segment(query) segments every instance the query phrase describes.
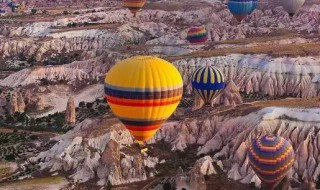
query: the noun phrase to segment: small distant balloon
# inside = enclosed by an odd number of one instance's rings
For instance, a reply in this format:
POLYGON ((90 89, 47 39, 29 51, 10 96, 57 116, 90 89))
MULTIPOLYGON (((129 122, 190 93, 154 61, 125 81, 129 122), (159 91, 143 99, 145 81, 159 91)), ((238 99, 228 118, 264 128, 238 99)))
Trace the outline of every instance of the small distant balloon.
POLYGON ((192 44, 200 44, 205 43, 208 39, 208 33, 206 29, 204 28, 206 27, 193 27, 189 29, 187 35, 187 40, 192 44))
POLYGON ((291 18, 292 17, 299 11, 299 10, 303 5, 305 2, 305 0, 281 0, 282 7, 284 8, 291 18))
POLYGON ((223 75, 221 71, 216 68, 212 66, 206 66, 196 69, 194 72, 191 79, 193 89, 194 89, 195 93, 201 97, 205 104, 211 104, 212 101, 219 93, 225 86, 224 76, 223 75))
POLYGON ((250 14, 255 10, 256 6, 253 0, 229 0, 228 3, 228 7, 230 11, 237 20, 239 22, 241 22, 246 16, 250 14))
POLYGON ((274 189, 275 187, 285 176, 294 163, 294 151, 292 145, 288 141, 281 137, 278 136, 268 135, 263 136, 263 137, 253 140, 247 151, 249 159, 249 163, 257 175, 261 180, 267 187, 269 189, 274 189))
POLYGON ((132 14, 133 12, 134 17, 136 17, 137 12, 140 11, 145 4, 146 2, 146 0, 123 0, 123 7, 124 7, 129 9, 132 14))

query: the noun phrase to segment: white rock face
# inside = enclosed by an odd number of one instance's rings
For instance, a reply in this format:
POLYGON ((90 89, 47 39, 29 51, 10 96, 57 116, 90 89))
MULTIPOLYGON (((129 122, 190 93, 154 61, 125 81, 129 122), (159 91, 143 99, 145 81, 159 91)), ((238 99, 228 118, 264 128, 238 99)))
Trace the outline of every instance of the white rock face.
POLYGON ((99 119, 91 120, 87 119, 78 125, 72 130, 63 135, 54 138, 59 142, 49 150, 41 153, 36 157, 30 158, 28 161, 38 163, 41 167, 41 169, 49 169, 51 173, 58 172, 73 172, 69 177, 75 182, 85 182, 89 180, 96 179, 96 183, 99 185, 104 185, 109 181, 114 185, 139 181, 147 179, 147 174, 145 170, 145 165, 154 173, 156 172, 151 170, 158 162, 156 158, 149 157, 145 158, 139 152, 135 154, 125 154, 125 158, 121 158, 119 153, 124 154, 121 150, 122 147, 129 146, 133 143, 132 137, 129 133, 123 126, 118 124, 116 120, 103 120, 99 119))
POLYGON ((208 175, 217 174, 216 170, 215 169, 212 164, 213 160, 210 156, 206 156, 202 158, 196 161, 196 162, 192 168, 188 173, 184 173, 182 169, 180 167, 175 177, 175 182, 176 188, 180 189, 185 188, 192 190, 198 190, 196 189, 206 190, 206 185, 204 176, 208 175))
POLYGON ((222 104, 226 106, 230 105, 235 106, 239 104, 243 103, 242 98, 240 95, 239 90, 239 89, 233 81, 232 79, 230 82, 228 82, 226 86, 221 92, 213 101, 213 103, 220 104, 222 104))
POLYGON ((169 122, 164 125, 155 136, 152 142, 163 139, 171 143, 173 149, 185 149, 188 145, 197 144, 202 146, 197 155, 206 154, 217 151, 214 156, 214 160, 220 160, 229 178, 240 181, 243 183, 249 183, 253 182, 259 187, 261 182, 248 164, 248 159, 246 153, 246 148, 253 138, 268 133, 274 133, 283 137, 291 142, 295 150, 296 158, 294 165, 291 172, 289 172, 289 177, 297 181, 308 183, 317 181, 320 173, 318 156, 319 143, 320 139, 318 134, 320 127, 319 123, 320 109, 303 109, 285 108, 269 107, 248 115, 234 118, 214 116, 198 118, 190 118, 176 122, 169 122))
MULTIPOLYGON (((52 22, 39 22, 17 27, 0 26, 0 35, 5 36, 0 42, 0 56, 4 57, 9 57, 14 56, 21 52, 25 52, 28 55, 36 55, 37 60, 42 59, 44 54, 50 51, 54 51, 58 53, 67 52, 78 51, 102 50, 108 48, 113 48, 118 49, 119 45, 138 43, 142 44, 173 45, 181 44, 187 47, 175 47, 167 48, 159 46, 149 50, 152 52, 159 52, 169 54, 176 54, 187 53, 194 48, 189 46, 185 39, 186 35, 186 30, 185 26, 191 26, 203 23, 207 28, 209 35, 211 41, 223 41, 229 39, 242 39, 251 36, 257 36, 265 34, 269 34, 280 29, 286 29, 301 32, 299 33, 319 34, 320 28, 320 17, 318 13, 318 5, 306 6, 296 15, 295 19, 290 19, 287 13, 280 7, 267 8, 264 10, 256 10, 248 17, 244 23, 238 24, 222 2, 217 1, 213 2, 208 1, 211 5, 203 1, 203 5, 195 10, 184 10, 182 1, 180 9, 170 11, 160 10, 151 10, 145 9, 135 18, 132 17, 130 12, 126 9, 110 10, 107 11, 103 10, 93 13, 89 13, 68 18, 59 19, 52 22), (67 26, 68 23, 75 23, 82 24, 88 22, 113 24, 115 29, 102 30, 94 29, 87 29, 64 32, 53 32, 53 27, 58 27, 67 26), (23 36, 27 36, 32 38, 6 39, 6 36, 11 37, 23 36), (46 40, 38 40, 39 37, 46 37, 46 40)), ((290 40, 284 39, 284 41, 274 43, 297 43, 296 39, 290 40)), ((169 1, 167 6, 170 7, 169 1)))
POLYGON ((185 85, 190 84, 190 78, 196 67, 194 66, 207 65, 213 65, 221 70, 224 74, 226 81, 232 80, 239 88, 241 92, 252 93, 261 92, 264 94, 272 96, 293 96, 305 98, 309 98, 317 96, 320 94, 320 88, 319 84, 320 76, 320 66, 319 57, 277 58, 272 58, 266 55, 251 55, 233 54, 226 56, 221 56, 209 58, 196 58, 176 61, 174 63, 178 68, 183 78, 185 85))
POLYGON ((217 174, 217 173, 212 163, 213 163, 213 159, 209 156, 206 156, 202 158, 198 160, 197 160, 194 166, 195 171, 196 170, 199 170, 200 174, 204 175, 208 175, 217 174))

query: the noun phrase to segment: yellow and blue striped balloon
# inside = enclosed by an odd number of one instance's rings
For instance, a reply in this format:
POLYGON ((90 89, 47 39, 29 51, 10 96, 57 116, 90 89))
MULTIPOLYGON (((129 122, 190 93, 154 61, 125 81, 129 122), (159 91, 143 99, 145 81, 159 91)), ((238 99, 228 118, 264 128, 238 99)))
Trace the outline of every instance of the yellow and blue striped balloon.
POLYGON ((249 159, 249 163, 257 175, 261 180, 261 181, 265 183, 269 189, 272 189, 284 178, 288 171, 292 166, 294 162, 294 153, 293 148, 289 142, 282 137, 269 135, 262 136, 263 137, 253 140, 247 151, 249 159))
POLYGON ((199 95, 205 103, 206 104, 210 104, 212 101, 219 93, 225 86, 224 76, 223 75, 221 71, 216 68, 212 66, 207 66, 196 69, 192 76, 192 86, 194 89, 195 93, 199 95))
POLYGON ((119 62, 114 66, 110 70, 107 74, 105 80, 105 89, 106 99, 113 112, 126 127, 138 142, 141 143, 151 138, 165 121, 176 109, 181 99, 183 91, 183 80, 178 70, 170 63, 160 58, 149 56, 135 56, 119 62))

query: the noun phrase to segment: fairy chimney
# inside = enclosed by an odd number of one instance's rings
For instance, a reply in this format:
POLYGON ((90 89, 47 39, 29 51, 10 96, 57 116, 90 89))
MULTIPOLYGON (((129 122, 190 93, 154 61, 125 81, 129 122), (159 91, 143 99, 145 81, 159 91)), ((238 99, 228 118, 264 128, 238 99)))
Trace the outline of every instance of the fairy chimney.
POLYGON ((75 124, 76 122, 76 116, 75 109, 74 96, 70 96, 69 100, 68 100, 66 109, 65 118, 66 123, 71 124, 75 124))

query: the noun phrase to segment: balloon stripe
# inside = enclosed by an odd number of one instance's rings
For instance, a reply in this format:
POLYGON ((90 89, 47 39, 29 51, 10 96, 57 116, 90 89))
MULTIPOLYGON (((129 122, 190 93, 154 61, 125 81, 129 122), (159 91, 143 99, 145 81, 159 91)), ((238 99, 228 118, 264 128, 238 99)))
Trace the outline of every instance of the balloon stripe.
POLYGON ((129 129, 127 130, 136 131, 146 131, 158 129, 160 126, 161 125, 156 125, 142 126, 144 127, 140 126, 135 126, 127 125, 125 126, 129 129))
MULTIPOLYGON (((160 99, 143 99, 143 103, 157 103, 166 102, 175 101, 181 99, 181 95, 173 97, 172 97, 160 99)), ((109 99, 115 101, 120 101, 132 103, 141 103, 142 101, 142 99, 128 99, 115 97, 106 95, 106 99, 108 100, 109 99)))
POLYGON ((158 99, 169 98, 177 96, 177 94, 182 94, 183 89, 182 87, 178 89, 170 90, 166 91, 144 92, 138 92, 126 91, 116 90, 106 87, 105 88, 105 93, 106 95, 120 98, 129 99, 158 99))
POLYGON ((274 171, 270 171, 262 170, 257 166, 255 164, 251 163, 251 165, 260 176, 261 174, 268 175, 275 175, 280 174, 285 171, 289 170, 292 165, 294 161, 293 157, 292 159, 288 160, 290 161, 282 167, 281 167, 278 169, 274 171))
POLYGON ((182 83, 182 82, 175 86, 172 85, 172 86, 167 85, 160 88, 155 88, 139 87, 132 88, 134 87, 129 87, 115 86, 110 84, 106 82, 105 84, 105 88, 106 88, 119 91, 137 92, 159 92, 172 90, 181 89, 182 83))
POLYGON ((192 84, 194 88, 202 90, 211 90, 220 89, 224 88, 225 84, 223 83, 206 84, 201 83, 197 83, 193 82, 192 84))
POLYGON ((281 162, 283 162, 290 154, 291 156, 292 151, 293 151, 292 147, 290 147, 285 151, 280 153, 282 154, 278 157, 273 158, 272 161, 269 157, 269 159, 265 159, 254 152, 253 149, 250 149, 250 151, 251 155, 254 159, 259 161, 259 163, 268 165, 269 164, 281 164, 281 162))
POLYGON ((208 68, 205 68, 204 72, 203 83, 206 84, 208 83, 208 79, 209 77, 208 72, 208 68))
POLYGON ((145 126, 143 127, 153 125, 159 125, 163 123, 166 119, 160 120, 155 120, 151 121, 151 120, 140 121, 136 121, 132 119, 128 120, 130 119, 127 120, 123 118, 119 118, 119 119, 124 125, 135 126, 145 126))
POLYGON ((182 97, 178 97, 177 100, 168 101, 154 102, 130 102, 126 102, 123 100, 116 100, 111 98, 107 98, 107 101, 114 104, 125 106, 143 107, 147 107, 162 106, 173 104, 179 103, 181 98, 182 97))

